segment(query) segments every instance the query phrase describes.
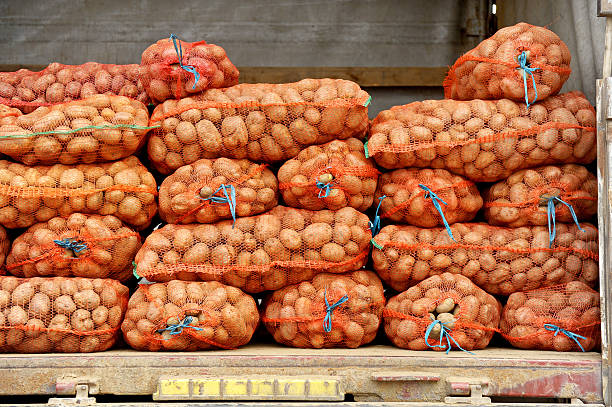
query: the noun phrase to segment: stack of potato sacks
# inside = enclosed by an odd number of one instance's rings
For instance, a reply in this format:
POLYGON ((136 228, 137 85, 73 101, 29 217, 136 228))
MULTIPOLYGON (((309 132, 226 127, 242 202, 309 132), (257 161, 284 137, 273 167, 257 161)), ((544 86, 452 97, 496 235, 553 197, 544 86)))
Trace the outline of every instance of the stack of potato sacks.
POLYGON ((90 352, 108 349, 117 341, 121 322, 127 308, 128 288, 121 284, 132 276, 132 261, 141 244, 139 231, 148 226, 157 211, 155 178, 133 154, 144 145, 149 128, 145 94, 138 82, 138 65, 118 66, 89 63, 75 67, 53 63, 41 72, 26 71, 0 73, 0 151, 7 159, 0 160, 0 225, 10 229, 15 238, 12 247, 3 228, 0 234, 3 270, 12 275, 0 277, 0 352, 90 352))
MULTIPOLYGON (((278 289, 265 301, 263 321, 277 341, 295 346, 358 346, 375 338, 384 305, 382 283, 372 272, 358 271, 368 260, 371 236, 368 217, 360 212, 372 205, 378 173, 371 161, 365 158, 362 140, 368 127, 367 106, 370 96, 351 81, 314 78, 286 84, 225 84, 223 89, 205 89, 202 43, 181 43, 183 67, 177 67, 176 52, 171 41, 163 40, 144 51, 141 69, 148 75, 142 81, 151 98, 159 102, 151 117, 148 156, 153 167, 166 176, 159 189, 159 215, 166 224, 150 233, 136 257, 136 274, 144 279, 130 301, 122 328, 128 345, 141 350, 190 350, 239 347, 250 341, 260 321, 256 301, 249 295, 278 289), (182 81, 169 80, 164 65, 173 65, 182 81), (280 193, 288 207, 278 205, 280 193)), ((216 85, 220 78, 234 78, 225 72, 219 77, 212 75, 209 80, 216 85)), ((222 50, 214 45, 210 52, 220 55, 222 50)))
POLYGON ((380 177, 377 195, 381 200, 381 217, 395 224, 383 227, 373 241, 373 267, 392 288, 403 292, 390 299, 385 310, 385 332, 397 346, 413 349, 482 349, 497 330, 514 346, 531 349, 590 350, 599 344, 599 296, 593 289, 598 281, 597 228, 586 222, 597 213, 597 184, 595 176, 580 164, 589 164, 596 158, 595 111, 581 92, 557 94, 569 75, 570 54, 565 44, 547 29, 522 23, 502 29, 460 58, 451 69, 444 84, 446 99, 417 102, 383 111, 372 122, 367 150, 380 166, 391 170, 380 177), (482 205, 487 223, 471 223, 482 205), (474 182, 491 183, 479 185, 484 192, 482 199, 474 182), (494 295, 505 301, 504 310, 494 295))

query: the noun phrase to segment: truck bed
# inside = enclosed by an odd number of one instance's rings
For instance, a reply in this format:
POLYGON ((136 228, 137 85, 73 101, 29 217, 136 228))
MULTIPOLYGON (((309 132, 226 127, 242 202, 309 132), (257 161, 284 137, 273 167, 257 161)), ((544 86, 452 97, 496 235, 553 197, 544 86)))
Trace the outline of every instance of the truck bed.
POLYGON ((509 401, 516 397, 528 398, 579 399, 586 403, 603 403, 601 353, 566 353, 499 348, 490 348, 469 354, 462 352, 409 351, 385 345, 366 346, 355 349, 295 349, 272 344, 254 344, 235 350, 211 351, 187 353, 144 352, 122 349, 90 354, 0 354, 0 395, 74 395, 79 385, 86 385, 87 394, 141 395, 150 396, 149 400, 227 400, 378 401, 416 401, 443 402, 447 397, 490 398, 500 401, 509 401))

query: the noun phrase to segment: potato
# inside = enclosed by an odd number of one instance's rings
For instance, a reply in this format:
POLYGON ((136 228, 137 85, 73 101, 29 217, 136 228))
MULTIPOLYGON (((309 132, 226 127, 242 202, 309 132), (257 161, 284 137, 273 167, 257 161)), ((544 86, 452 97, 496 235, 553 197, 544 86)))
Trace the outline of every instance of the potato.
POLYGON ((151 45, 143 51, 139 72, 139 78, 149 96, 154 102, 159 103, 171 98, 178 99, 184 98, 194 93, 198 93, 210 88, 223 88, 238 84, 239 72, 226 55, 225 50, 219 46, 202 41, 190 43, 176 39, 176 47, 181 47, 182 55, 182 61, 179 60, 172 38, 165 38, 151 45), (194 74, 182 68, 179 63, 195 68, 199 75, 196 83, 194 74))
POLYGON ((240 290, 214 281, 208 282, 189 282, 186 287, 182 281, 173 280, 169 282, 146 285, 141 285, 130 299, 125 319, 121 326, 125 340, 134 349, 151 351, 168 350, 192 351, 218 348, 225 349, 237 348, 249 342, 259 322, 259 315, 255 300, 240 290), (166 297, 165 293, 175 293, 182 290, 190 302, 173 300, 166 297), (176 335, 170 335, 171 326, 179 324, 183 324, 176 335), (148 306, 151 310, 145 314, 138 311, 148 306))
MULTIPOLYGON (((256 162, 277 163, 297 156, 300 151, 309 146, 329 142, 335 139, 345 140, 354 137, 362 138, 368 126, 366 102, 370 96, 353 82, 337 79, 306 79, 299 82, 282 84, 241 84, 222 89, 209 89, 195 96, 178 95, 181 101, 167 100, 156 107, 150 119, 150 126, 162 126, 154 130, 148 146, 149 157, 153 165, 163 174, 169 174, 184 165, 192 164, 200 159, 224 157, 238 159, 248 159, 256 162), (188 126, 190 130, 187 138, 184 131, 188 126), (197 133, 194 141, 192 125, 197 133)), ((177 71, 182 75, 186 72, 176 66, 177 71)), ((164 92, 163 99, 170 96, 164 92)))
POLYGON ((501 304, 493 297, 474 285, 468 278, 458 274, 444 273, 432 276, 420 282, 408 290, 390 298, 383 312, 385 332, 388 338, 398 347, 414 350, 430 350, 447 351, 448 342, 453 349, 458 349, 456 342, 465 350, 483 349, 487 346, 500 322, 501 304), (452 340, 441 337, 442 325, 452 340), (423 303, 427 303, 427 307, 421 310, 423 303), (427 332, 431 326, 429 334, 427 332))
POLYGON ((119 219, 111 215, 106 216, 73 214, 66 218, 56 217, 46 222, 36 224, 15 239, 13 247, 8 255, 6 269, 12 274, 19 277, 52 276, 71 276, 97 278, 112 278, 124 281, 132 277, 131 266, 136 253, 141 246, 140 234, 124 226, 119 219), (76 251, 79 245, 83 245, 81 251, 76 251))
POLYGON ((366 262, 371 238, 367 216, 350 207, 335 211, 309 211, 277 206, 265 214, 237 219, 234 225, 231 220, 222 221, 209 225, 166 225, 152 232, 136 255, 137 274, 151 281, 167 281, 178 278, 185 280, 221 281, 250 293, 272 290, 312 278, 316 274, 325 271, 339 273, 360 269, 366 262))
POLYGON ((18 108, 27 114, 39 107, 85 98, 97 93, 110 95, 125 96, 139 101, 145 104, 149 103, 149 99, 138 77, 138 65, 114 65, 91 62, 80 65, 65 65, 54 62, 41 71, 37 72, 21 69, 15 72, 0 72, 0 103, 18 108))
POLYGON ((270 294, 265 301, 262 319, 267 329, 277 342, 293 347, 318 348, 345 347, 354 348, 370 342, 375 338, 385 303, 382 284, 376 275, 370 271, 360 270, 349 273, 341 274, 322 273, 315 276, 312 280, 285 287, 270 294), (327 311, 326 300, 330 307, 330 318, 325 322, 327 311), (331 329, 326 330, 325 326, 331 329))
POLYGON ((320 146, 311 146, 301 151, 296 158, 290 160, 281 166, 278 172, 281 192, 286 204, 292 207, 314 210, 328 209, 335 210, 348 206, 352 207, 360 211, 365 211, 372 205, 374 198, 374 192, 379 172, 370 160, 365 158, 363 145, 361 141, 353 137, 345 141, 336 140, 320 146))
POLYGON ((23 228, 47 221, 57 216, 66 217, 77 212, 88 214, 113 215, 122 221, 140 230, 148 226, 157 209, 155 198, 157 191, 155 179, 139 161, 136 157, 132 156, 112 163, 98 164, 83 164, 72 166, 57 164, 53 166, 36 166, 32 167, 0 160, 0 224, 10 228, 23 228))
POLYGON ((212 159, 205 159, 199 160, 192 164, 181 167, 173 174, 164 179, 159 190, 160 216, 166 223, 210 223, 225 219, 231 219, 232 215, 229 207, 230 203, 222 203, 214 202, 211 197, 225 198, 224 190, 220 189, 222 185, 226 186, 227 197, 231 199, 231 185, 235 190, 235 211, 235 216, 252 216, 269 210, 278 204, 278 181, 272 172, 266 166, 253 163, 247 160, 237 160, 225 158, 212 159))
POLYGON ((545 28, 523 23, 519 23, 513 26, 503 28, 458 59, 450 69, 444 83, 445 97, 458 100, 481 99, 496 99, 507 98, 519 101, 525 100, 524 81, 527 80, 527 95, 530 101, 534 100, 536 95, 533 83, 534 79, 539 101, 559 92, 571 72, 570 65, 570 52, 565 43, 554 33, 545 28), (519 69, 518 57, 524 50, 528 66, 536 69, 533 73, 533 78, 519 69))
POLYGON ((548 228, 544 226, 513 228, 497 227, 479 223, 457 223, 450 226, 455 241, 451 240, 445 227, 422 229, 417 227, 392 225, 382 228, 373 240, 374 248, 372 255, 374 269, 382 279, 398 292, 428 277, 450 272, 468 277, 478 286, 490 294, 509 295, 516 292, 551 286, 577 280, 594 287, 598 280, 598 260, 597 228, 587 223, 581 223, 584 232, 579 231, 576 225, 557 223, 557 237, 553 246, 549 248, 548 228))
MULTIPOLYGON (((519 227, 529 225, 548 225, 548 202, 550 198, 556 197, 571 205, 576 215, 578 220, 588 220, 597 214, 597 178, 584 167, 572 164, 557 166, 548 166, 519 171, 513 174, 504 181, 500 181, 489 188, 485 195, 484 214, 490 224, 513 227, 519 227)), ((571 212, 567 206, 555 199, 555 217, 557 222, 569 223, 574 222, 571 212)))
POLYGON ((486 101, 482 100, 459 101, 449 100, 429 100, 391 108, 380 113, 371 123, 368 152, 380 166, 390 169, 413 167, 424 168, 441 168, 463 176, 473 181, 492 182, 506 178, 518 170, 550 164, 574 163, 587 164, 595 160, 596 152, 594 119, 595 113, 584 95, 579 92, 570 92, 544 99, 527 108, 525 104, 506 99, 486 101), (586 106, 575 114, 570 110, 576 106, 586 106), (426 132, 421 124, 429 125, 431 129, 426 132), (474 127, 473 119, 477 119, 479 126, 474 127), (533 118, 530 111, 537 111, 533 118), (482 123, 483 127, 475 131, 482 123))
POLYGON ((449 224, 460 222, 471 221, 482 206, 483 201, 474 183, 442 169, 400 169, 383 174, 380 178, 375 196, 379 197, 381 203, 379 215, 383 218, 388 218, 394 222, 406 223, 422 227, 432 227, 444 225, 441 215, 435 207, 432 198, 424 196, 429 193, 422 189, 419 185, 424 185, 436 194, 438 198, 444 202, 439 202, 446 220, 449 224))
POLYGON ((500 331, 504 337, 513 346, 524 349, 533 349, 567 351, 589 351, 600 346, 600 319, 599 294, 591 288, 580 282, 574 281, 568 283, 540 289, 512 294, 503 309, 500 325, 500 331), (578 335, 584 337, 573 340, 571 334, 578 335))
POLYGON ((128 302, 128 288, 111 279, 94 279, 75 277, 39 277, 27 279, 0 276, 0 318, 0 326, 0 338, 8 337, 6 341, 0 341, 0 352, 36 353, 59 352, 87 352, 102 351, 112 347, 118 338, 119 322, 125 313, 128 302))

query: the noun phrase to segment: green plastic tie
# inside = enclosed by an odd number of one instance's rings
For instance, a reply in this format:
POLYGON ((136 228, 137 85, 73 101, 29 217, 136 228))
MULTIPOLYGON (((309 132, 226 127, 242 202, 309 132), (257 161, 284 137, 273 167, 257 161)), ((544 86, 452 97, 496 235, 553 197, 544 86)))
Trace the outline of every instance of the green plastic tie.
POLYGON ((365 107, 367 107, 371 102, 371 98, 372 100, 371 94, 365 103, 364 106, 365 107))
POLYGON ((87 126, 71 130, 59 130, 53 131, 37 132, 29 134, 20 134, 8 135, 0 136, 0 138, 25 138, 39 136, 43 135, 64 134, 71 134, 86 130, 96 130, 119 129, 128 129, 145 130, 149 130, 162 127, 161 125, 151 126, 127 125, 123 125, 119 125, 107 126, 87 126))

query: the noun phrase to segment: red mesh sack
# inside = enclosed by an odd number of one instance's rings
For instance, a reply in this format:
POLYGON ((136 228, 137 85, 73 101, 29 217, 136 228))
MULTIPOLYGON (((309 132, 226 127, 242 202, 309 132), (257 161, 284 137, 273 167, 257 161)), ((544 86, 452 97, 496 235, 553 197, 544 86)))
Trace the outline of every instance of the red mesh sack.
POLYGON ((506 98, 519 101, 528 100, 532 102, 557 94, 571 73, 570 64, 571 56, 568 47, 555 33, 545 28, 524 23, 519 23, 513 26, 502 28, 491 37, 483 41, 476 47, 460 57, 450 69, 443 84, 446 98, 463 100, 480 99, 499 99, 506 98))
POLYGON ((500 320, 501 304, 495 298, 476 286, 465 276, 449 273, 430 277, 396 296, 390 298, 383 312, 385 332, 394 345, 412 350, 426 350, 430 349, 449 352, 452 348, 466 351, 486 348, 497 329, 500 320))
POLYGON ((115 280, 61 277, 37 277, 29 279, 23 279, 4 275, 0 280, 0 352, 9 353, 95 352, 107 350, 115 344, 119 335, 119 328, 127 307, 129 294, 127 288, 115 280))
POLYGON ((9 228, 21 228, 28 227, 40 222, 45 222, 56 216, 66 217, 75 212, 105 215, 114 215, 122 221, 140 230, 148 226, 157 209, 155 198, 157 191, 155 179, 135 156, 131 156, 122 160, 111 163, 97 164, 82 164, 71 166, 59 164, 52 166, 29 166, 0 160, 0 224, 9 228))
POLYGON ((567 223, 574 222, 574 214, 577 220, 587 220, 597 214, 597 178, 584 167, 578 165, 568 164, 561 166, 550 166, 518 171, 506 179, 495 184, 485 193, 484 216, 490 224, 517 227, 528 225, 548 225, 550 215, 555 217, 556 221, 567 223))
POLYGON ((202 158, 245 158, 257 162, 277 163, 294 157, 307 146, 326 143, 334 139, 346 139, 364 134, 368 126, 367 106, 370 96, 354 82, 337 79, 305 79, 296 83, 276 84, 242 84, 224 89, 211 89, 193 97, 185 98, 179 101, 169 100, 157 106, 150 119, 150 126, 161 125, 159 129, 154 130, 148 144, 148 152, 152 163, 160 172, 167 174, 184 165, 192 163, 202 158))
POLYGON ((192 351, 218 348, 223 349, 237 348, 249 342, 259 322, 259 315, 255 300, 237 288, 224 285, 218 282, 186 282, 175 280, 165 283, 141 284, 131 297, 122 327, 124 338, 128 345, 137 350, 156 351, 192 351))
POLYGON ((264 164, 256 164, 244 159, 240 160, 224 158, 216 159, 203 159, 179 168, 171 175, 165 178, 161 185, 159 192, 159 210, 161 218, 168 223, 210 223, 225 219, 255 215, 269 210, 278 204, 278 181, 270 169, 264 164))
POLYGON ((324 273, 316 276, 311 280, 280 289, 269 296, 264 307, 262 321, 277 342, 290 346, 305 348, 327 348, 342 347, 355 348, 373 341, 377 333, 385 303, 382 281, 371 271, 360 270, 342 275, 324 273))
POLYGON ((171 35, 171 37, 160 40, 146 49, 142 54, 140 69, 140 79, 145 88, 148 95, 153 101, 159 103, 171 98, 178 99, 212 88, 224 88, 238 84, 239 73, 237 68, 232 64, 222 47, 201 41, 191 43, 182 41, 171 35))
POLYGON ((373 240, 374 248, 372 256, 374 268, 382 279, 395 289, 401 291, 430 276, 446 272, 464 275, 490 294, 509 295, 513 293, 578 280, 594 286, 598 279, 598 230, 588 223, 581 224, 582 231, 574 224, 556 224, 556 235, 549 236, 548 227, 540 226, 513 228, 503 228, 480 223, 457 223, 449 227, 454 241, 446 228, 421 229, 413 226, 385 226, 373 240), (551 246, 550 237, 555 238, 551 246))
POLYGON ((11 250, 7 258, 7 271, 19 277, 54 276, 71 276, 95 278, 112 278, 126 282, 132 275, 132 261, 141 245, 139 233, 123 225, 119 219, 113 216, 85 215, 80 213, 71 215, 66 218, 56 217, 46 222, 34 225, 14 240, 11 250))
POLYGON ((54 62, 41 71, 37 72, 21 69, 15 72, 0 72, 0 103, 18 108, 27 113, 32 111, 38 107, 87 98, 96 94, 104 94, 125 96, 148 104, 148 98, 138 78, 139 64, 122 65, 102 64, 94 62, 90 62, 80 65, 66 65, 54 62))
POLYGON ((430 100, 393 107, 380 113, 372 122, 368 151, 380 166, 391 169, 409 167, 443 168, 466 177, 474 181, 491 182, 506 178, 517 170, 549 164, 566 163, 591 163, 596 157, 595 111, 583 94, 579 92, 572 92, 548 98, 527 108, 525 104, 504 99, 495 101, 474 100, 470 101, 430 100))
POLYGON ((40 107, 31 113, 23 115, 10 115, 3 117, 0 123, 0 153, 7 155, 15 160, 29 165, 42 164, 69 164, 114 161, 131 155, 144 145, 148 127, 148 110, 141 102, 121 96, 103 95, 96 95, 81 100, 40 107))
POLYGON ((473 220, 483 203, 482 197, 474 183, 460 176, 452 174, 442 169, 400 169, 380 175, 376 195, 380 200, 380 216, 396 222, 406 223, 422 227, 429 227, 442 226, 445 222, 452 223, 469 221, 473 220))
POLYGON ((150 281, 187 280, 216 280, 252 293, 278 289, 288 285, 310 279, 316 274, 324 271, 338 273, 356 270, 362 267, 368 259, 371 236, 367 216, 349 207, 336 211, 309 211, 277 206, 268 213, 251 217, 237 218, 234 225, 230 220, 206 225, 167 225, 151 233, 136 256, 137 274, 150 281))
POLYGON ((510 296, 503 310, 500 326, 501 333, 512 345, 519 348, 564 351, 589 351, 599 346, 601 341, 600 320, 600 302, 599 293, 579 282, 571 282, 563 285, 535 290, 515 293, 510 296))
POLYGON ((290 160, 281 166, 278 172, 279 182, 279 188, 286 204, 292 207, 314 210, 328 209, 335 210, 349 206, 361 211, 367 210, 373 202, 377 179, 380 173, 369 159, 365 159, 363 143, 354 137, 344 141, 336 140, 320 146, 311 146, 301 151, 296 158, 290 160))
POLYGON ((0 104, 0 125, 2 125, 6 123, 10 123, 10 122, 15 119, 11 118, 14 117, 20 116, 23 114, 19 109, 10 107, 6 105, 0 104))

